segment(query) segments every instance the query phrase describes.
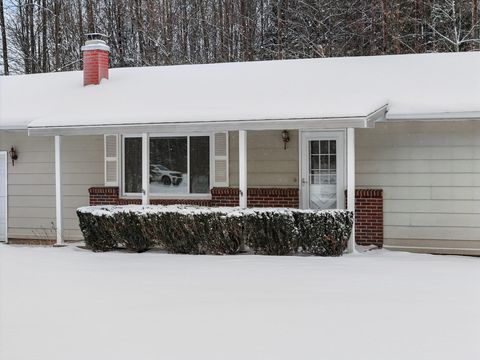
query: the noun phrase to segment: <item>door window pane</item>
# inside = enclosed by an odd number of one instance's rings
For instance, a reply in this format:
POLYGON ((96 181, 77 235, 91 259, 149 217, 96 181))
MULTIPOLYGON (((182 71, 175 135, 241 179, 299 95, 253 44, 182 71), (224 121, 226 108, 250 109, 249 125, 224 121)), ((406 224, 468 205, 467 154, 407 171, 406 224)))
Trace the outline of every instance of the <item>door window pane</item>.
POLYGON ((209 136, 192 136, 190 139, 190 193, 208 193, 210 188, 210 151, 209 136))
POLYGON ((310 159, 311 163, 311 170, 318 170, 319 168, 319 156, 311 155, 310 159))
POLYGON ((125 152, 124 170, 125 178, 125 183, 124 185, 126 193, 137 193, 141 192, 142 182, 142 138, 125 138, 124 152, 125 152))
POLYGON ((321 154, 328 154, 329 148, 329 141, 327 140, 324 140, 320 141, 320 150, 321 154))
POLYGON ((328 169, 329 167, 329 156, 327 155, 322 155, 321 157, 320 155, 321 161, 321 169, 328 169))
POLYGON ((336 142, 335 140, 331 140, 330 143, 330 154, 336 154, 336 142))
POLYGON ((337 187, 336 166, 336 140, 310 140, 310 182, 309 186, 310 208, 319 209, 333 209, 337 207, 337 187), (317 151, 320 155, 318 155, 313 151, 317 151), (317 166, 320 165, 320 170, 317 166))
POLYGON ((330 155, 330 170, 334 172, 335 170, 336 172, 336 155, 330 155))
POLYGON ((187 137, 169 137, 165 138, 150 138, 150 192, 154 194, 166 194, 170 193, 179 194, 183 194, 188 193, 188 189, 187 184, 188 180, 187 175, 188 168, 187 161, 187 137))

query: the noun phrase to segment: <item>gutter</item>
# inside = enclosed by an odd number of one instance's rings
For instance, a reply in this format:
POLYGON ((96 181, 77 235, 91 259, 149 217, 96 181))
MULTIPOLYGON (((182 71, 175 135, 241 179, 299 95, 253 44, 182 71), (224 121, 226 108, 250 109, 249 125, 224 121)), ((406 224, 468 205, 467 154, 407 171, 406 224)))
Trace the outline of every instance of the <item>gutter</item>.
POLYGON ((27 131, 28 129, 28 127, 20 127, 10 126, 12 127, 6 126, 4 127, 0 126, 0 131, 27 131))
POLYGON ((472 111, 468 112, 451 112, 429 113, 423 113, 401 114, 388 114, 385 119, 378 121, 381 122, 390 122, 413 121, 461 121, 480 120, 480 111, 472 111))

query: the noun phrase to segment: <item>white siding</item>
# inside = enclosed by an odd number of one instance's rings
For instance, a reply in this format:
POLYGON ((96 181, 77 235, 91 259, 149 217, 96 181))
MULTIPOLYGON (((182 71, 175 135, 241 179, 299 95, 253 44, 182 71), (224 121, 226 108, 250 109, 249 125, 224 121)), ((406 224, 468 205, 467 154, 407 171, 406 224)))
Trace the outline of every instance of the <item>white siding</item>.
MULTIPOLYGON (((54 225, 55 221, 54 143, 53 137, 28 137, 26 132, 0 132, 0 150, 8 150, 13 144, 16 148, 19 155, 14 167, 9 161, 8 170, 8 192, 9 198, 8 225, 9 237, 27 239, 32 238, 55 239, 54 225)), ((92 186, 102 186, 104 173, 103 150, 103 136, 73 136, 64 138, 62 150, 63 162, 65 236, 66 240, 75 240, 81 238, 75 208, 89 204, 88 188, 92 186)))
MULTIPOLYGON (((472 249, 480 249, 480 121, 439 123, 427 122, 378 124, 375 129, 360 129, 356 131, 356 150, 357 186, 384 189, 384 229, 386 246, 420 250, 467 253, 472 249)), ((45 237, 54 238, 54 233, 50 230, 55 219, 54 154, 53 137, 29 137, 23 132, 0 132, 0 150, 8 150, 14 144, 20 157, 13 168, 10 161, 8 166, 9 218, 9 236, 19 238, 45 237)), ((63 155, 64 181, 65 231, 67 240, 80 238, 75 210, 79 206, 88 204, 88 187, 104 185, 103 136, 64 137, 63 155)), ((248 186, 298 187, 298 132, 291 130, 290 141, 284 151, 280 131, 248 131, 248 186)), ((238 186, 238 133, 230 132, 229 147, 230 186, 238 186)))
POLYGON ((423 250, 436 248, 437 252, 468 253, 480 253, 480 122, 430 122, 377 124, 376 129, 362 129, 357 131, 357 186, 362 187, 382 188, 384 192, 384 217, 385 243, 386 247, 423 250))
POLYGON ((8 154, 4 151, 0 151, 0 242, 5 242, 8 240, 7 235, 7 165, 7 158, 8 154))
MULTIPOLYGON (((298 187, 298 175, 299 171, 298 152, 298 131, 294 130, 289 130, 290 140, 287 144, 287 149, 284 149, 284 145, 282 139, 282 131, 276 130, 270 131, 248 131, 247 143, 247 155, 248 187, 298 187)), ((239 171, 238 156, 238 132, 232 131, 229 134, 229 162, 230 186, 238 186, 238 175, 239 171)))

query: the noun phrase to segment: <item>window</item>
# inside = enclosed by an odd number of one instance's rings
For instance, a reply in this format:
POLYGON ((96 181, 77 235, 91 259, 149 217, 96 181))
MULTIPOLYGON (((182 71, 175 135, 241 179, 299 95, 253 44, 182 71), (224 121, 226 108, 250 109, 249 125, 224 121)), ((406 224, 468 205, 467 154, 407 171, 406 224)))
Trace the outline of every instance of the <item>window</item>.
POLYGON ((124 189, 125 193, 140 193, 142 185, 142 138, 133 138, 129 137, 124 139, 124 170, 124 189))
POLYGON ((209 192, 210 184, 210 141, 209 137, 201 136, 190 137, 190 193, 205 193, 209 192))
MULTIPOLYGON (((151 136, 149 144, 150 150, 150 193, 155 196, 172 195, 207 194, 210 190, 210 136, 151 136)), ((124 194, 137 194, 141 192, 142 176, 142 139, 138 137, 124 137, 124 194)))

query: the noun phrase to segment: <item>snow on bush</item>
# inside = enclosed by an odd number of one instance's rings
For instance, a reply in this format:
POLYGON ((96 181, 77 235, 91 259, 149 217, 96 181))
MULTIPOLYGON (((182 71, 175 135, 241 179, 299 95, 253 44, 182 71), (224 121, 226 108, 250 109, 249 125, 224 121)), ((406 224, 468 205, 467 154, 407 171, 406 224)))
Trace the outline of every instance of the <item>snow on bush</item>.
POLYGON ((327 211, 267 208, 251 208, 247 209, 219 207, 213 208, 184 205, 153 206, 126 205, 128 206, 105 206, 83 207, 77 210, 81 229, 87 245, 95 251, 106 251, 122 246, 132 251, 143 252, 155 246, 159 246, 172 253, 195 254, 237 254, 245 244, 255 253, 271 255, 282 255, 300 252, 323 256, 340 256, 346 248, 352 227, 353 215, 350 211, 332 210, 327 211))

